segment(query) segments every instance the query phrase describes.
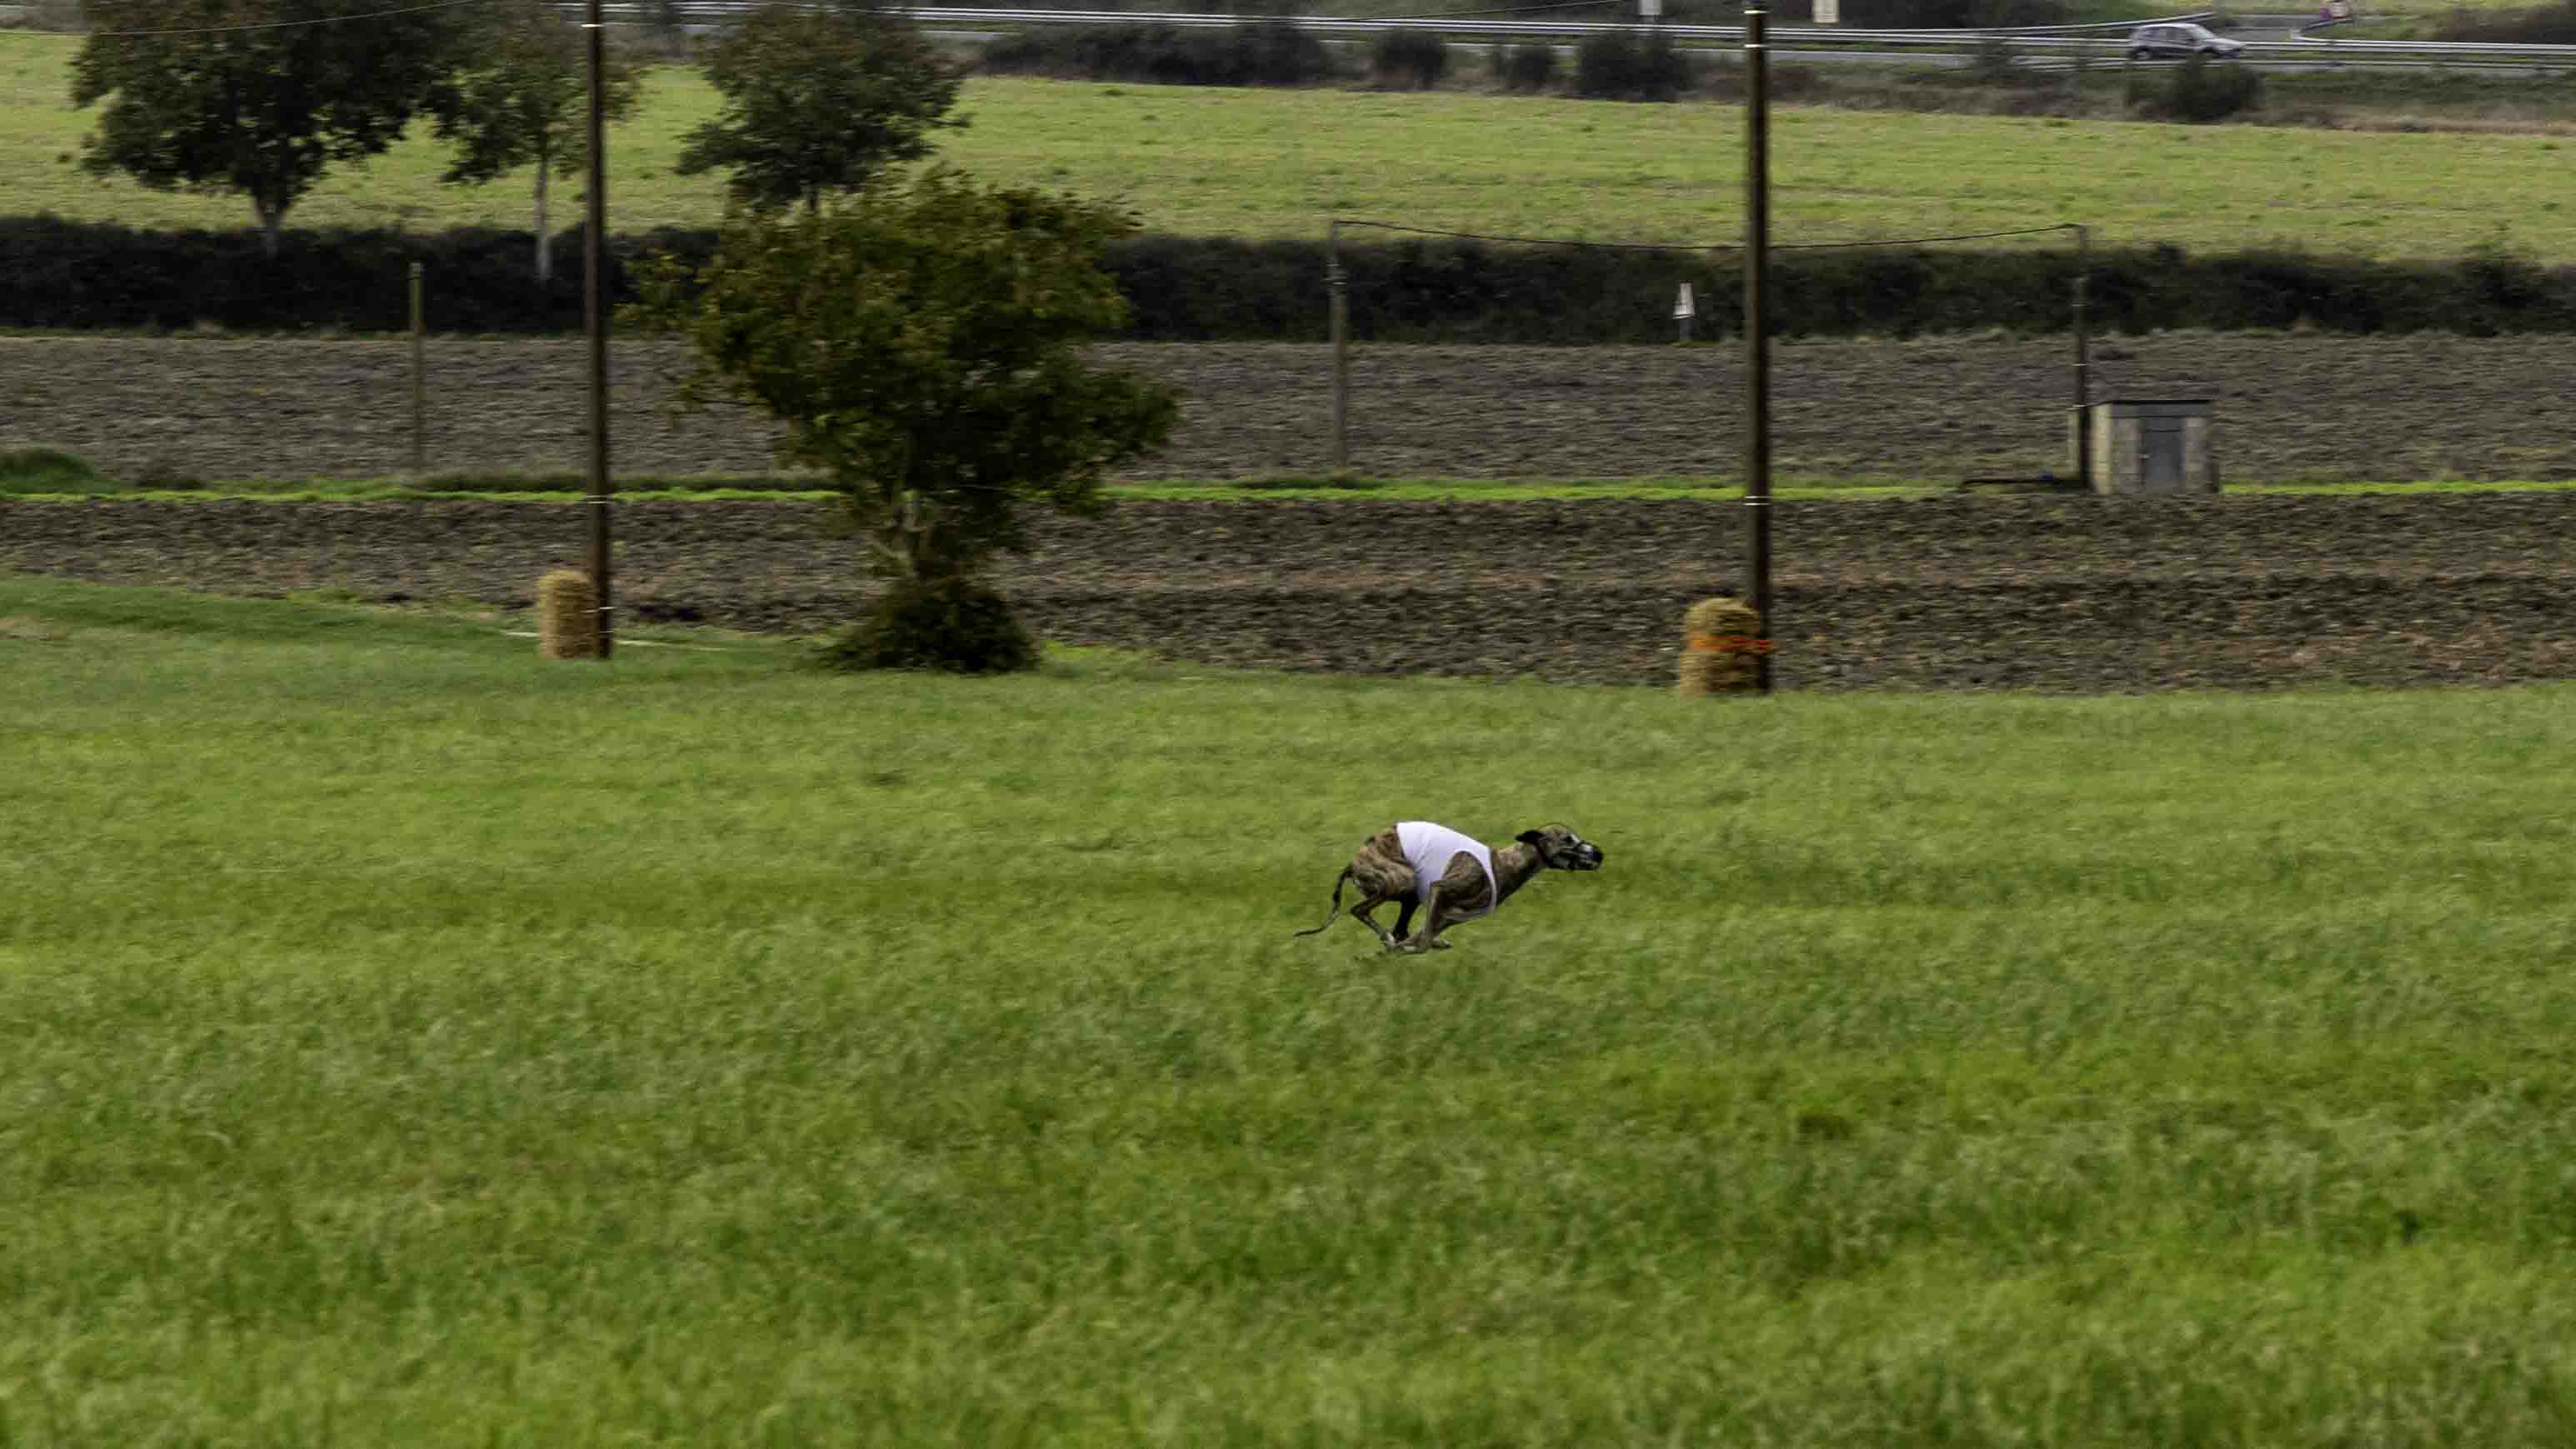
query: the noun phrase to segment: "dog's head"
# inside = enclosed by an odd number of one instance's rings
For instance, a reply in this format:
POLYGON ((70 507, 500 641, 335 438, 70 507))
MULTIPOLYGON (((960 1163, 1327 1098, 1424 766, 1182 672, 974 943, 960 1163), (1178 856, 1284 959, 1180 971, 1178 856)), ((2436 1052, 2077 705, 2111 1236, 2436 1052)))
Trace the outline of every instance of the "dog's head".
POLYGON ((1605 856, 1601 849, 1563 826, 1553 825, 1520 833, 1516 838, 1536 849, 1543 867, 1564 870, 1596 870, 1601 868, 1605 856))

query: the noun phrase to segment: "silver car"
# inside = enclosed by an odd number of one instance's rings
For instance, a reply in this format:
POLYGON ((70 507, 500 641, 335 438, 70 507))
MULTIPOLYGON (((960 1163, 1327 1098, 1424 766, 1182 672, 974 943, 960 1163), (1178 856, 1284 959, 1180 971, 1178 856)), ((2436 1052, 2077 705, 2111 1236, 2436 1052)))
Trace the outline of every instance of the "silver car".
POLYGON ((2198 24, 2183 22, 2169 22, 2141 27, 2130 35, 2126 54, 2131 60, 2180 59, 2198 55, 2213 60, 2236 59, 2246 49, 2242 43, 2222 37, 2198 24))

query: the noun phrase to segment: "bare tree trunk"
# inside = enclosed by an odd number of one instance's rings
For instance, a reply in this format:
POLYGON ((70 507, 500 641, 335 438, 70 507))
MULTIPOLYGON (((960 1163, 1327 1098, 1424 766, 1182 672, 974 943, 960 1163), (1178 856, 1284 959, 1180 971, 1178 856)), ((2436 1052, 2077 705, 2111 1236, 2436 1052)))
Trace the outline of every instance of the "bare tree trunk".
POLYGON ((549 158, 541 155, 538 162, 535 186, 535 265, 536 277, 541 286, 550 283, 552 274, 551 253, 551 240, 548 222, 548 194, 550 178, 549 158))
POLYGON ((264 255, 273 261, 279 252, 284 208, 254 195, 251 200, 262 232, 264 255))

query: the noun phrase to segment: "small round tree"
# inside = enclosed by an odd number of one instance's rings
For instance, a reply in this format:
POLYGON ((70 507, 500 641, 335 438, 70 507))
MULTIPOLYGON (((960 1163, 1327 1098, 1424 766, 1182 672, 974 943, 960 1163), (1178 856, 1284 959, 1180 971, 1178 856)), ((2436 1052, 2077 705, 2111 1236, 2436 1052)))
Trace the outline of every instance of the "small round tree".
POLYGON ((758 210, 801 204, 816 210, 826 194, 859 188, 884 167, 920 159, 930 152, 929 131, 964 127, 965 119, 950 115, 961 84, 960 73, 942 61, 933 44, 894 13, 859 4, 810 6, 791 0, 771 0, 753 11, 716 43, 705 62, 705 79, 723 99, 719 114, 689 131, 675 169, 681 175, 724 170, 732 200, 758 210))
POLYGON ((1034 650, 1002 601, 973 576, 997 549, 1026 549, 1024 512, 1037 505, 1088 517, 1106 511, 1099 484, 1107 470, 1160 448, 1178 419, 1177 398, 1162 384, 1084 362, 1079 345, 1123 326, 1128 306, 1101 265, 1107 243, 1136 229, 1126 212, 1059 193, 979 187, 944 167, 887 178, 812 212, 738 214, 727 222, 718 252, 696 272, 667 257, 650 267, 638 316, 646 325, 687 334, 698 354, 680 392, 685 402, 728 400, 759 405, 786 424, 780 458, 828 471, 887 591, 832 653, 844 666, 1005 670, 1034 663, 1034 650))
POLYGON ((442 3, 389 8, 354 0, 86 0, 82 10, 90 32, 73 60, 70 96, 75 108, 104 102, 96 130, 83 140, 77 164, 91 174, 125 173, 148 188, 233 192, 250 200, 268 258, 279 255, 283 218, 335 163, 363 161, 390 149, 459 56, 460 32, 456 9, 442 3))
MULTIPOLYGON (((441 181, 478 186, 534 164, 534 276, 542 284, 554 276, 549 200, 551 179, 575 175, 587 157, 587 62, 584 32, 550 0, 488 0, 470 13, 468 40, 451 72, 433 89, 428 103, 438 139, 456 144, 457 153, 441 181)), ((632 114, 641 90, 638 68, 612 54, 605 59, 602 90, 604 119, 619 122, 632 114)))

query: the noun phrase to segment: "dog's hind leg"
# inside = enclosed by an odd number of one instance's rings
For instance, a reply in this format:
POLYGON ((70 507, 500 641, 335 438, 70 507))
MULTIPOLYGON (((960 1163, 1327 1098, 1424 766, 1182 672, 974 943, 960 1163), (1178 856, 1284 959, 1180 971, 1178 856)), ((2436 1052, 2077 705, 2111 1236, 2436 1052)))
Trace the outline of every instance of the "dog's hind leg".
POLYGON ((1387 950, 1398 949, 1404 929, 1404 923, 1411 915, 1413 903, 1409 897, 1405 900, 1395 935, 1391 935, 1373 919, 1372 911, 1387 901, 1385 897, 1372 894, 1366 898, 1351 911, 1352 916, 1373 931, 1387 950))
POLYGON ((1413 913, 1416 876, 1401 855, 1392 831, 1385 831, 1371 841, 1351 863, 1352 878, 1366 893, 1360 905, 1353 912, 1378 935, 1383 945, 1395 950, 1413 913), (1401 902, 1401 916, 1394 936, 1378 926, 1370 913, 1389 901, 1401 902))

